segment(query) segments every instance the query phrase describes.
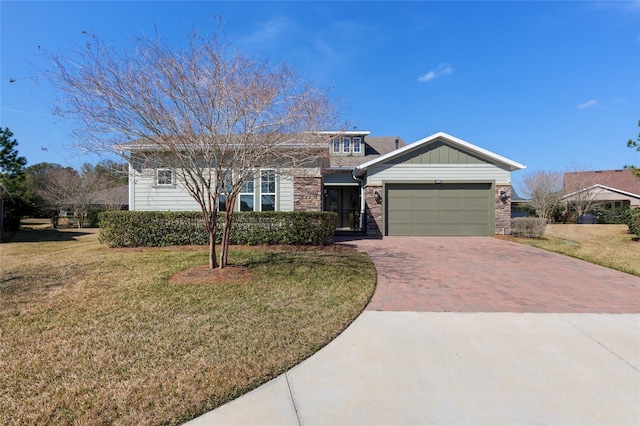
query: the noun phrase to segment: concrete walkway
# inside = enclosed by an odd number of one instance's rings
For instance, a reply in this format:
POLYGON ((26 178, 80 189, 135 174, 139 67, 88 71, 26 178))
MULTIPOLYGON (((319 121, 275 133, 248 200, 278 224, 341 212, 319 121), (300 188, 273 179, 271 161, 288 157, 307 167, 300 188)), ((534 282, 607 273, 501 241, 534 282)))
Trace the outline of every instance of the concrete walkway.
POLYGON ((535 249, 490 238, 395 238, 350 242, 371 256, 379 273, 376 293, 368 308, 345 332, 309 359, 265 385, 187 424, 191 425, 319 425, 506 424, 587 424, 638 425, 640 421, 640 278, 535 249))

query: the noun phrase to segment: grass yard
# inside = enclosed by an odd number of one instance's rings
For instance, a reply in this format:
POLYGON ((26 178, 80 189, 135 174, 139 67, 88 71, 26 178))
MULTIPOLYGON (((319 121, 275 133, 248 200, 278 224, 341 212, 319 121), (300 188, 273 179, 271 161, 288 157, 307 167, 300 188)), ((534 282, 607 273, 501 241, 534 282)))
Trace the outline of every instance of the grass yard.
POLYGON ((564 224, 552 224, 546 226, 545 238, 540 240, 516 238, 516 241, 547 250, 571 256, 614 269, 640 276, 640 241, 634 240, 633 235, 629 234, 627 225, 586 225, 564 224))
POLYGON ((179 424, 239 396, 291 368, 329 342, 356 318, 370 299, 375 287, 375 269, 366 255, 342 246, 318 248, 235 248, 230 255, 231 268, 216 280, 203 279, 203 272, 190 268, 207 263, 206 248, 110 249, 97 243, 97 230, 31 230, 19 232, 13 242, 0 244, 0 425, 39 424, 179 424), (185 273, 169 281, 179 270, 185 273))

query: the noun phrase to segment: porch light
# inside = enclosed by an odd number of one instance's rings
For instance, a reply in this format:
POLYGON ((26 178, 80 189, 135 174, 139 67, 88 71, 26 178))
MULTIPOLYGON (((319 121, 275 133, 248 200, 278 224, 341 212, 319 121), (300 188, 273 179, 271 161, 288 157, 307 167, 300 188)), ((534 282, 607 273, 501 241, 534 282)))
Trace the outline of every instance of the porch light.
POLYGON ((381 203, 382 202, 382 198, 378 191, 375 191, 374 193, 374 197, 377 203, 381 203))

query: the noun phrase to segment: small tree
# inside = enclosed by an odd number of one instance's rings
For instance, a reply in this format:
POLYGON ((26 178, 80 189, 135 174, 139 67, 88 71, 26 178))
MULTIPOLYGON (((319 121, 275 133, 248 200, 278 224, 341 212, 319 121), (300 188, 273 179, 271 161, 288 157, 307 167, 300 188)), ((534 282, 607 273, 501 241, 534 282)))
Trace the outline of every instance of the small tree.
POLYGON ((85 147, 92 151, 114 151, 125 157, 136 167, 167 167, 180 184, 198 202, 209 237, 209 267, 226 266, 234 204, 242 187, 253 178, 255 171, 265 165, 275 166, 281 174, 301 164, 315 165, 327 145, 318 131, 333 127, 335 120, 335 106, 324 91, 306 82, 286 66, 277 66, 230 51, 221 42, 219 36, 202 37, 195 32, 189 36, 186 48, 174 49, 159 37, 138 37, 130 48, 118 52, 93 35, 89 35, 85 46, 66 56, 51 56, 55 71, 49 77, 65 98, 57 113, 79 119, 76 131, 85 147), (217 263, 215 247, 218 206, 222 200, 227 205, 220 258, 217 263))
POLYGON ((531 200, 529 203, 539 217, 545 219, 547 223, 551 221, 554 212, 560 205, 560 199, 562 195, 562 176, 560 173, 551 171, 538 171, 524 176, 522 183, 522 190, 525 197, 531 200))
POLYGON ((36 217, 47 217, 51 222, 52 228, 57 229, 61 206, 56 203, 52 204, 50 197, 43 197, 43 190, 47 176, 51 170, 64 169, 61 165, 54 163, 41 162, 34 165, 30 166, 25 169, 25 193, 27 198, 34 208, 33 212, 36 217))
POLYGON ((55 209, 67 208, 72 209, 78 228, 82 228, 90 206, 95 203, 97 191, 101 189, 103 184, 95 173, 85 171, 81 174, 71 168, 60 168, 48 169, 44 174, 39 192, 40 196, 47 201, 55 209))

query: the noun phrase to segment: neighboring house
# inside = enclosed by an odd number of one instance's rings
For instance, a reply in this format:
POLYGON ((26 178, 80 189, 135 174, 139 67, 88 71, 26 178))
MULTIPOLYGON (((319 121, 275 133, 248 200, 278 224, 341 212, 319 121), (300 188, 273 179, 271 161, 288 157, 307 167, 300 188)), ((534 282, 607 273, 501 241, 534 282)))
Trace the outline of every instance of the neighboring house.
POLYGON ((565 173, 564 178, 566 188, 568 181, 585 183, 585 188, 577 189, 561 198, 568 202, 587 197, 592 200, 596 200, 601 208, 608 209, 614 209, 626 206, 633 208, 640 208, 640 179, 635 175, 631 169, 625 169, 621 170, 615 170, 572 172, 565 173))
POLYGON ((129 190, 127 184, 122 186, 112 187, 98 191, 92 195, 93 201, 92 206, 109 210, 126 210, 128 207, 128 198, 129 190))
MULTIPOLYGON (((410 144, 397 137, 374 137, 367 131, 321 132, 331 137, 328 156, 322 168, 281 173, 275 168, 266 166, 256 171, 254 185, 247 185, 247 191, 240 194, 235 210, 332 211, 338 213, 336 229, 363 231, 370 236, 378 237, 392 235, 488 235, 510 233, 511 201, 511 173, 526 166, 444 133, 440 132, 410 144)), ((198 211, 198 205, 181 187, 170 169, 159 167, 153 169, 130 165, 129 196, 129 210, 198 211)))

